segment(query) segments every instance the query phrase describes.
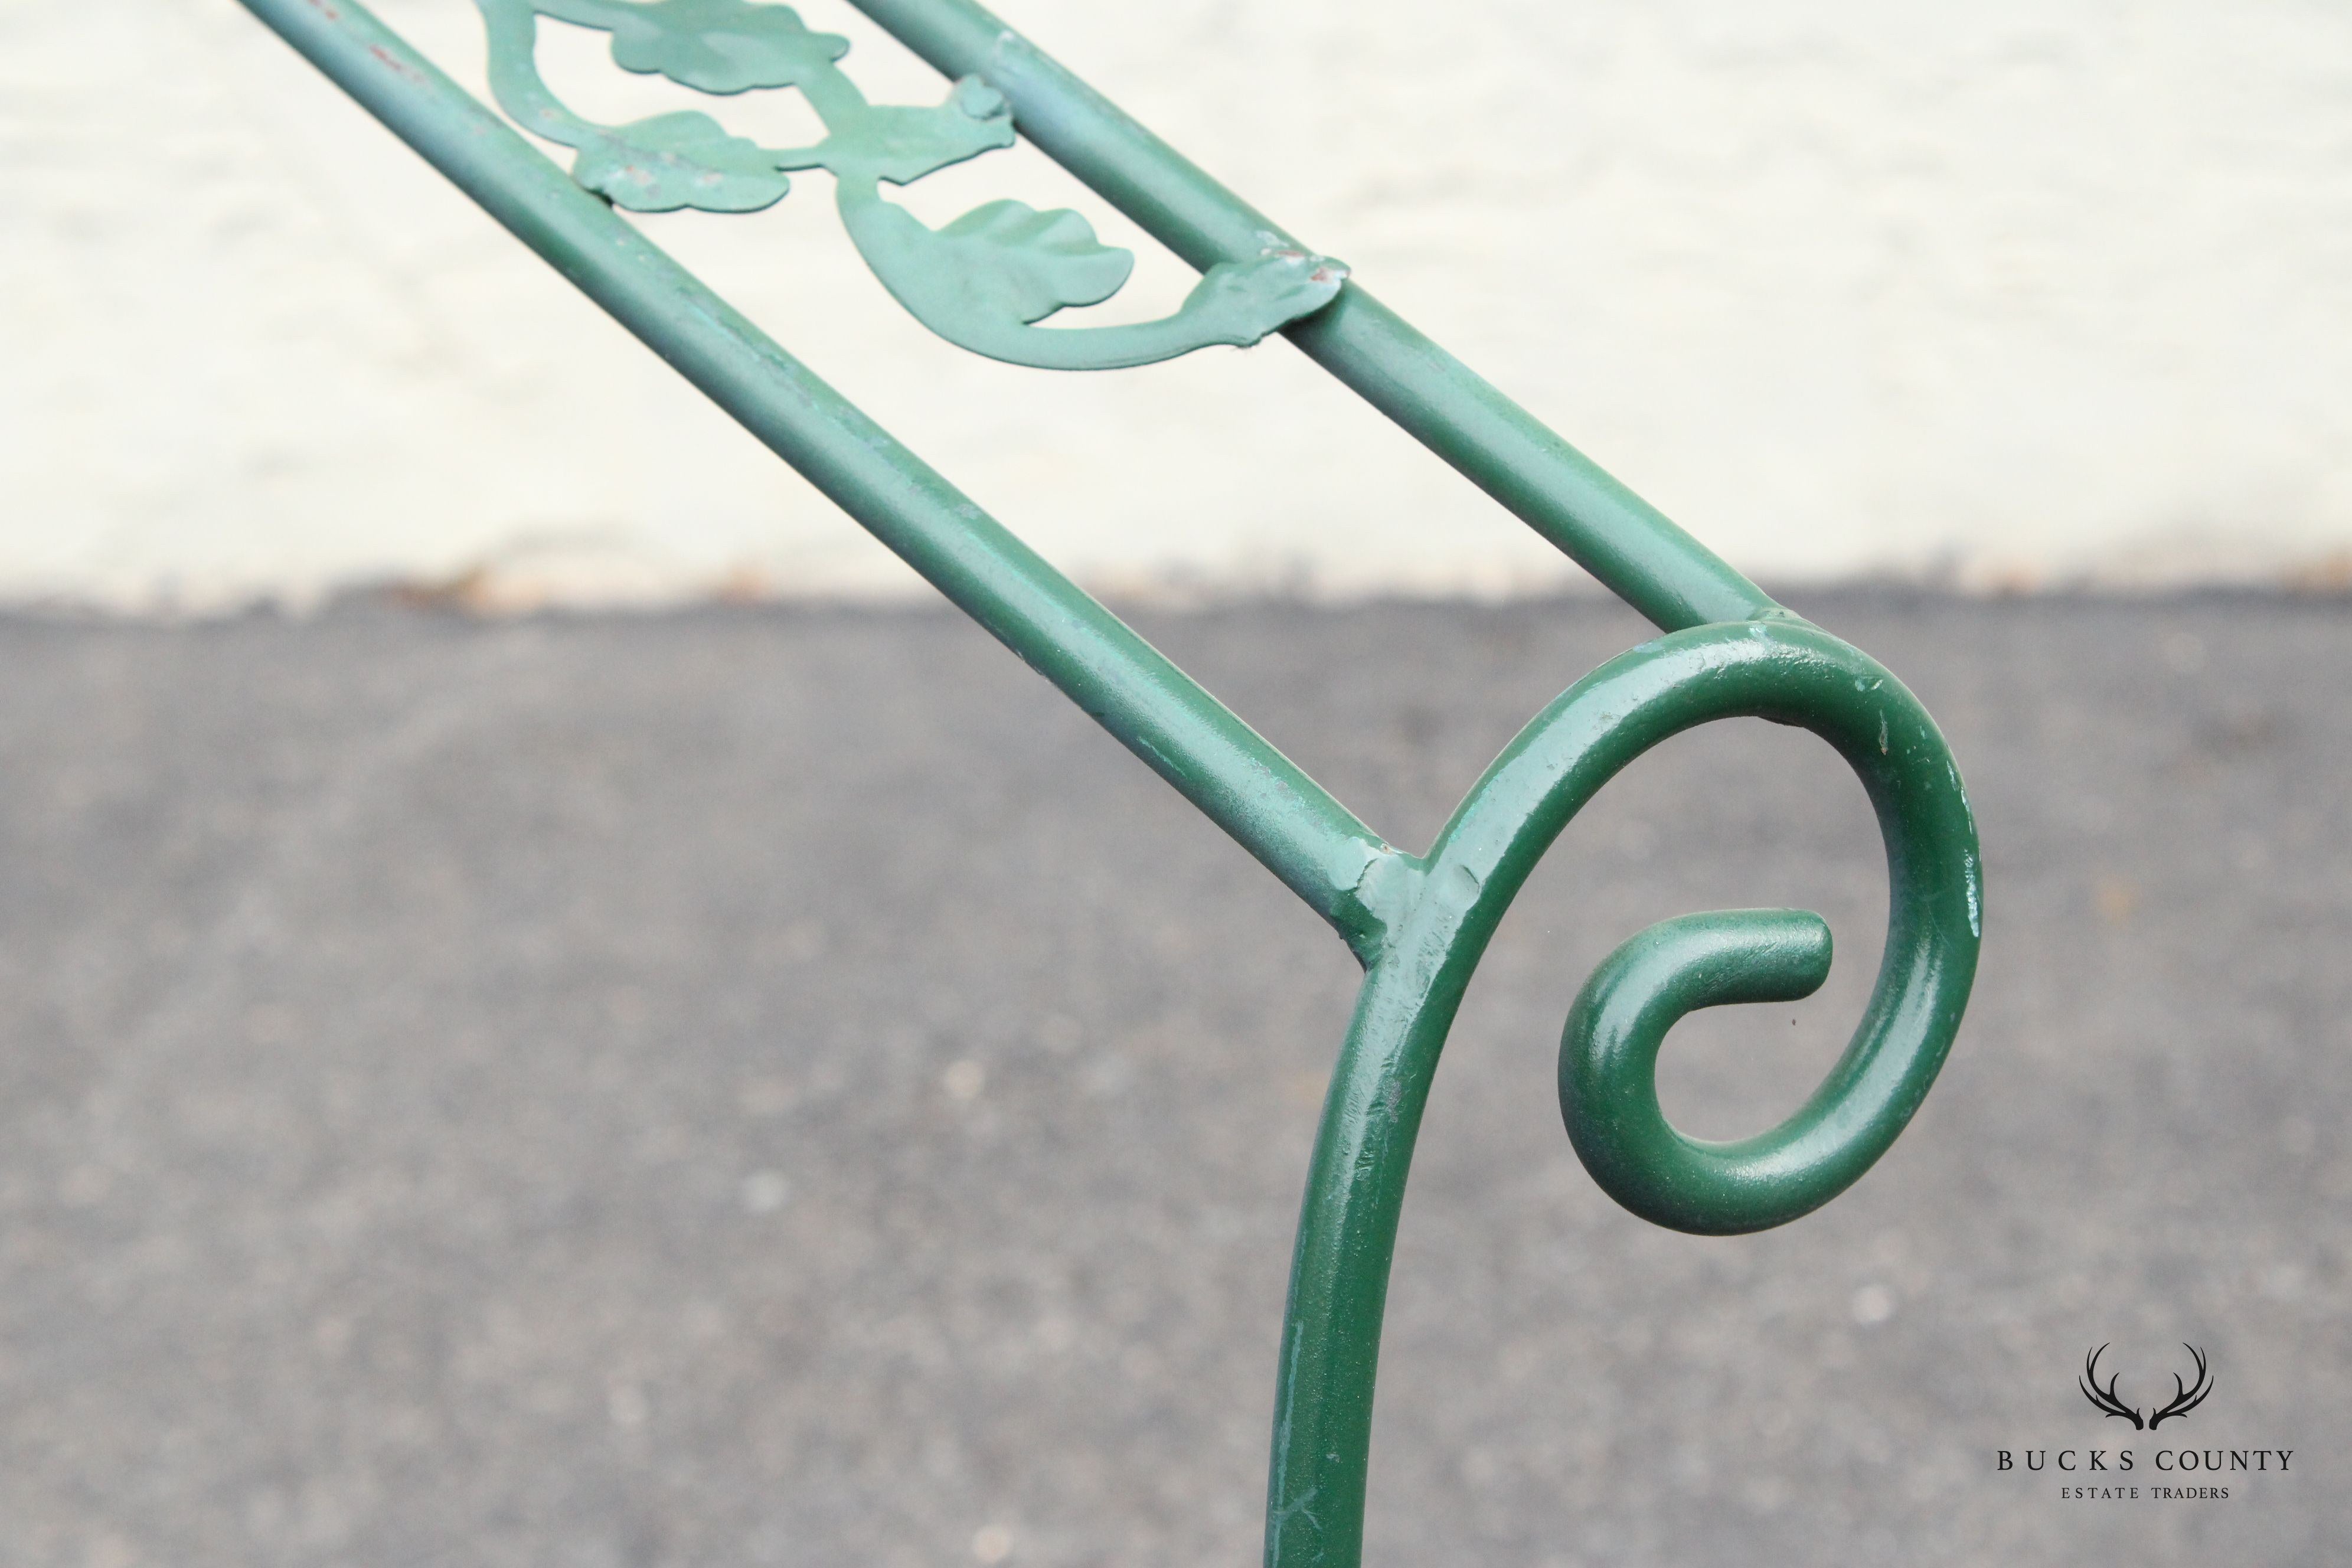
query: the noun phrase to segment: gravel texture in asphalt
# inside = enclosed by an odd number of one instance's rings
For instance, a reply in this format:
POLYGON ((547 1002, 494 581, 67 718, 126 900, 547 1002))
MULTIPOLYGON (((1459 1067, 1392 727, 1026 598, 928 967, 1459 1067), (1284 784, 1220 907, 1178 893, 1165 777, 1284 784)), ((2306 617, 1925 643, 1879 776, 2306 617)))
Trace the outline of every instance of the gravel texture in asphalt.
MULTIPOLYGON (((0 620, 0 1563, 35 1565, 1242 1564, 1256 1561, 1278 1319, 1308 1141, 1357 972, 1339 941, 1240 850, 985 635, 950 614, 744 610, 488 622, 368 603, 180 629, 0 620)), ((1831 984, 1804 1005, 1722 1010, 1678 1028, 1663 1068, 1668 1113, 1704 1136, 1753 1131, 1795 1107, 1835 1055, 1868 987, 1885 908, 1884 862, 1859 785, 1808 735, 1752 721, 1710 727, 1646 756, 1571 826, 1509 917, 1474 987, 1432 1100, 1395 1269, 1370 1492, 1369 1562, 1386 1564, 2259 1563, 2339 1562, 2351 1538, 2352 711, 2352 610, 2342 600, 2011 601, 1800 595, 1796 607, 1888 663, 1946 726, 1979 810, 1989 888, 1985 960, 1960 1044, 1911 1131, 1853 1192, 1799 1225, 1731 1241, 1670 1235, 1619 1211, 1586 1179, 1559 1127, 1551 1061, 1567 1004, 1595 961, 1644 923, 1696 909, 1794 903, 1828 915, 1842 945, 1831 984), (2101 1369, 2145 1407, 2204 1350, 2214 1393, 2156 1433, 2098 1415, 2075 1386, 2085 1352, 2111 1341, 2101 1369), (2222 1475, 2158 1470, 2180 1448, 2220 1454, 2222 1475)), ((1141 618, 1143 629, 1395 842, 1421 848, 1486 762, 1559 688, 1648 632, 1622 609, 1575 600, 1490 606, 1260 607, 1141 618)))

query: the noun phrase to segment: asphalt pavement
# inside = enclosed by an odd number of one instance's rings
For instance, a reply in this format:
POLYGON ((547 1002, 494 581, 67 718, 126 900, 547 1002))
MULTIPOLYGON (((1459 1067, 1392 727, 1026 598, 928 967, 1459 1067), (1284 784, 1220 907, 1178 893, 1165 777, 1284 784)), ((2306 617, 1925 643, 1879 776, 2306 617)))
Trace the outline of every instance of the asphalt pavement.
MULTIPOLYGON (((1286 1248, 1319 1099, 1358 971, 1338 941, 1265 871, 1010 655, 949 613, 748 608, 496 620, 364 600, 183 627, 0 618, 0 1563, 32 1565, 1204 1565, 1255 1563, 1286 1248)), ((1795 606, 1893 667, 1946 726, 1979 814, 1987 871, 1986 952, 1972 1009, 1944 1077, 1902 1142, 1851 1194, 1793 1226, 1731 1241, 1670 1235, 1619 1211, 1584 1175, 1558 1124, 1551 1062, 1567 1003, 1597 959, 1650 921, 1698 909, 1795 903, 1828 915, 1842 944, 1830 986, 1802 1005, 1728 1009, 1677 1029, 1663 1074, 1669 1114, 1710 1137, 1761 1129, 1801 1101, 1859 1014, 1885 916, 1884 861, 1860 787, 1805 734, 1746 721, 1677 739, 1612 784, 1549 858, 1486 960, 1437 1081, 1402 1227, 1380 1395, 1367 1553, 1373 1564, 2327 1563, 2352 1552, 2352 602, 2277 597, 1973 601, 1889 592, 1795 595, 1795 606), (2092 1409, 2076 1380, 2100 1344, 2126 1400, 2148 1407, 2208 1355, 2208 1400, 2153 1432, 2092 1409)), ((1648 631, 1617 607, 1574 599, 1502 605, 1242 606, 1138 624, 1397 844, 1422 847, 1483 764, 1551 695, 1648 631)))

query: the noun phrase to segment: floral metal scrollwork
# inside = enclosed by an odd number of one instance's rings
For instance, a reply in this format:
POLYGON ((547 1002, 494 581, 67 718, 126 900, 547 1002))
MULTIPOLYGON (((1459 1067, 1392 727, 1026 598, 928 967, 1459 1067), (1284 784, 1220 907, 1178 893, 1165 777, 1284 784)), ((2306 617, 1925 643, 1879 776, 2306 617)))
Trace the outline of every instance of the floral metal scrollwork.
POLYGON ((934 230, 881 193, 1015 142, 1015 127, 1005 98, 975 77, 956 80, 945 101, 932 106, 873 105, 838 67, 849 40, 808 28, 791 7, 740 0, 478 0, 488 30, 490 83, 500 108, 530 132, 575 150, 572 178, 619 207, 640 212, 753 213, 782 199, 795 172, 820 168, 833 175, 844 226, 869 267, 903 307, 939 336, 988 357, 1045 369, 1109 369, 1154 363, 1213 344, 1246 346, 1329 303, 1348 275, 1342 263, 1268 239, 1258 257, 1213 266, 1175 312, 1144 323, 1049 329, 1037 324, 1064 309, 1102 303, 1128 281, 1132 254, 1100 243, 1085 217, 1066 208, 1041 212, 1015 200, 991 201, 934 230), (541 16, 610 33, 615 65, 718 96, 761 89, 797 89, 824 122, 825 137, 811 147, 776 150, 731 133, 711 115, 688 110, 608 126, 574 113, 548 87, 536 64, 537 24, 541 16))

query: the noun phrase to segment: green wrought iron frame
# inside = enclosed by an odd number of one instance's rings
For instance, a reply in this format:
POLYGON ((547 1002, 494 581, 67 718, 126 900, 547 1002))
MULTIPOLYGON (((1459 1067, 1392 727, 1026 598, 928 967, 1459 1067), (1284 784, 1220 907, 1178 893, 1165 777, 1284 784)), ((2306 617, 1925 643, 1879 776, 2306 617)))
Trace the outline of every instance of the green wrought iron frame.
POLYGON ((1626 941, 1586 982, 1562 1030, 1558 1085, 1565 1129, 1595 1181, 1637 1215, 1694 1234, 1745 1233, 1792 1221, 1843 1192, 1891 1145, 1927 1094, 1960 1023, 1978 959, 1982 906, 1975 826, 1949 748, 1915 697, 1870 658, 1790 612, 1372 297, 1342 266, 1298 243, 971 0, 851 0, 952 82, 938 106, 873 106, 836 67, 848 43, 754 0, 477 0, 489 31, 492 94, 517 125, 574 152, 569 174, 352 0, 243 0, 249 8, 543 258, 1117 737, 1336 928, 1367 973, 1323 1110, 1297 1230, 1276 1389, 1265 1562, 1348 1568, 1359 1563, 1375 1373, 1387 1285, 1411 1157, 1437 1059, 1472 973, 1506 910, 1569 819, 1620 769, 1672 734, 1718 719, 1753 715, 1811 730, 1848 761, 1875 809, 1888 861, 1890 920, 1876 987, 1845 1052, 1806 1104, 1769 1132, 1729 1143, 1689 1139, 1663 1118, 1654 1070, 1666 1032, 1695 1008, 1809 995, 1829 972, 1831 933, 1818 915, 1793 910, 1726 910, 1664 921, 1626 941), (896 298, 939 335, 987 356, 1048 368, 1109 369, 1279 332, 1617 593, 1665 634, 1595 668, 1540 712, 1478 778, 1425 855, 1395 848, 1165 658, 700 283, 614 209, 747 212, 772 205, 804 169, 829 172, 848 236, 896 298), (994 201, 934 231, 881 193, 1013 141, 1017 132, 1203 275, 1183 306, 1157 322, 1086 328, 1037 324, 1116 292, 1131 265, 1076 215, 994 201), (796 89, 825 125, 815 146, 768 150, 696 111, 602 126, 561 103, 534 64, 541 17, 607 31, 616 65, 714 94, 796 89))

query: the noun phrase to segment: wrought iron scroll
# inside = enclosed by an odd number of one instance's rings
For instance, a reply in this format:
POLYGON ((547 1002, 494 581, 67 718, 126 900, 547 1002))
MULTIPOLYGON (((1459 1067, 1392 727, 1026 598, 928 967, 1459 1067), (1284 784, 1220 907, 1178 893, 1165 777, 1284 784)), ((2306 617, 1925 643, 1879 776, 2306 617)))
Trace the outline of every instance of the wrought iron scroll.
POLYGON ((1373 1393, 1388 1275, 1414 1141, 1444 1037, 1487 942, 1535 865, 1583 804, 1637 755, 1685 728, 1754 715, 1812 730, 1852 766, 1875 808, 1890 870, 1890 921, 1875 988, 1845 1052, 1808 1102, 1772 1131, 1728 1144, 1689 1139, 1660 1113, 1654 1060, 1675 1022, 1697 1007, 1806 995, 1828 973, 1830 932, 1816 915, 1790 910, 1724 910, 1666 921, 1630 938, 1587 981, 1562 1029, 1557 1080, 1567 1133, 1595 1181, 1635 1215, 1692 1233, 1748 1232, 1794 1220, 1843 1192, 1886 1150, 1920 1105, 1957 1032, 1974 975, 1983 920, 1975 826, 1949 748, 1916 699, 1870 658, 1785 609, 1381 304, 970 0, 851 0, 954 83, 940 106, 871 107, 836 70, 844 41, 806 29, 788 8, 734 0, 478 0, 491 26, 495 94, 520 123, 576 152, 569 176, 351 0, 243 2, 623 323, 1071 698, 1272 870, 1349 942, 1367 973, 1326 1101, 1304 1200, 1279 1357, 1265 1561, 1345 1568, 1359 1563, 1373 1393), (782 198, 795 170, 830 170, 853 237, 894 293, 940 335, 997 357, 1052 366, 1108 368, 1282 329, 1292 342, 1611 586, 1665 631, 1574 683, 1495 759, 1425 855, 1397 850, 1162 656, 662 252, 613 208, 750 210, 782 198), (878 192, 1010 141, 1017 129, 1205 275, 1183 310, 1142 328, 1038 329, 1053 310, 1108 294, 1126 275, 1077 217, 993 204, 932 232, 878 192), (763 150, 696 112, 600 127, 566 110, 541 81, 531 53, 541 16, 607 30, 617 63, 718 93, 790 85, 809 97, 828 133, 811 149, 763 150))

